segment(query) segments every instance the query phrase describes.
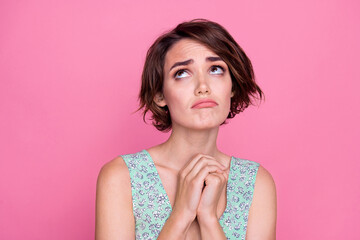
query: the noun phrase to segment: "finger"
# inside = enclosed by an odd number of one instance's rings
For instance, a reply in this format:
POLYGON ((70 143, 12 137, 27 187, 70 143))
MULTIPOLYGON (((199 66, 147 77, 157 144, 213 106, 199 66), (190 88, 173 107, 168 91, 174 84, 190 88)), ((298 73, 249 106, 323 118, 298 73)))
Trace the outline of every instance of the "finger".
POLYGON ((210 184, 224 185, 225 182, 226 184, 226 179, 225 175, 221 172, 222 173, 215 172, 210 173, 208 176, 205 177, 205 181, 210 184))
POLYGON ((185 178, 197 162, 202 158, 214 159, 213 157, 208 155, 202 154, 197 154, 195 157, 185 164, 185 165, 180 172, 180 177, 181 177, 185 178))
POLYGON ((215 161, 215 158, 209 155, 207 155, 199 153, 200 154, 198 154, 191 160, 186 164, 184 168, 191 169, 192 169, 197 162, 202 158, 214 159, 215 161))
POLYGON ((220 174, 227 180, 228 180, 229 172, 228 170, 220 170, 222 171, 218 171, 216 172, 220 174))
POLYGON ((204 167, 196 174, 192 181, 198 184, 204 185, 203 184, 206 178, 207 177, 211 174, 215 174, 216 171, 220 169, 217 166, 213 165, 208 165, 204 167))
POLYGON ((213 173, 209 174, 209 177, 212 178, 216 178, 221 180, 221 181, 225 180, 225 176, 224 176, 223 172, 211 172, 213 173))
POLYGON ((217 161, 213 159, 208 159, 203 157, 199 160, 198 161, 190 171, 186 177, 191 179, 195 177, 200 170, 206 166, 210 166, 209 165, 213 166, 217 166, 219 169, 220 170, 224 170, 226 167, 222 165, 222 164, 217 161))
POLYGON ((222 173, 224 176, 226 180, 227 181, 228 181, 229 173, 228 175, 228 171, 227 173, 226 171, 222 173))

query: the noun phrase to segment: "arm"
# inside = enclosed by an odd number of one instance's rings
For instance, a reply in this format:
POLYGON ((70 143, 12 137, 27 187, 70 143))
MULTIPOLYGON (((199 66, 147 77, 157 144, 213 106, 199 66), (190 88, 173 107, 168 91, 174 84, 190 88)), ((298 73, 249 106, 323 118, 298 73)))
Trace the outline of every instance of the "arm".
POLYGON ((276 222, 277 208, 276 187, 273 179, 270 173, 264 168, 260 164, 256 178, 254 191, 252 203, 249 212, 248 223, 246 237, 247 240, 276 240, 276 222))
POLYGON ((225 240, 227 239, 223 230, 217 218, 212 218, 214 219, 207 219, 207 221, 205 222, 199 222, 201 234, 202 239, 212 239, 221 240, 221 239, 225 240))
POLYGON ((204 189, 202 194, 200 203, 197 212, 197 216, 200 227, 201 237, 203 239, 208 239, 225 240, 227 239, 221 225, 220 225, 219 221, 222 211, 218 212, 218 205, 221 194, 226 194, 226 185, 228 178, 228 173, 223 171, 219 171, 208 175, 205 180, 206 185, 204 189))
POLYGON ((103 166, 99 174, 97 182, 96 203, 95 240, 105 240, 120 239, 129 240, 135 239, 135 223, 132 211, 132 205, 131 186, 129 173, 126 165, 122 158, 118 157, 103 166))
POLYGON ((157 239, 158 240, 185 240, 186 238, 187 233, 191 224, 193 220, 190 218, 186 218, 182 212, 171 211, 173 212, 171 214, 165 223, 157 239))

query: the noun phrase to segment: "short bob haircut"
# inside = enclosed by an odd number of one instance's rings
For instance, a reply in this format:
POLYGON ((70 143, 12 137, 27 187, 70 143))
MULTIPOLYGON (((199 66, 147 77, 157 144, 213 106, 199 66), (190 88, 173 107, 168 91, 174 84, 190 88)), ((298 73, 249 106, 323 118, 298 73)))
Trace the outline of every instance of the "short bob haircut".
POLYGON ((263 93, 259 86, 255 83, 255 78, 251 62, 242 49, 228 32, 227 30, 217 23, 204 19, 195 19, 190 21, 181 23, 174 29, 160 36, 157 39, 148 50, 142 74, 142 83, 139 98, 140 105, 138 110, 143 109, 143 119, 146 123, 145 116, 150 109, 152 115, 151 119, 154 126, 160 131, 168 132, 171 129, 172 123, 169 111, 167 106, 161 107, 155 103, 154 98, 157 93, 162 93, 164 80, 163 71, 166 53, 174 44, 184 38, 194 40, 206 46, 216 54, 228 65, 232 82, 232 91, 234 94, 231 100, 231 107, 227 118, 230 119, 247 108, 249 104, 253 104, 253 100, 257 99, 261 100, 263 97, 263 93))

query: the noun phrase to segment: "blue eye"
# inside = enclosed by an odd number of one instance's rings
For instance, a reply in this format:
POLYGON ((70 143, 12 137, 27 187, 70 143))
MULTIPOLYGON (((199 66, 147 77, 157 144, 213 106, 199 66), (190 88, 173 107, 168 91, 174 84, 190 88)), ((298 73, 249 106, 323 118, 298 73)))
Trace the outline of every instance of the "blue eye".
POLYGON ((174 76, 175 79, 178 79, 187 77, 190 75, 185 71, 187 70, 182 69, 178 71, 177 71, 174 76))
POLYGON ((212 66, 210 70, 210 73, 217 75, 223 74, 224 73, 224 69, 220 66, 212 66))

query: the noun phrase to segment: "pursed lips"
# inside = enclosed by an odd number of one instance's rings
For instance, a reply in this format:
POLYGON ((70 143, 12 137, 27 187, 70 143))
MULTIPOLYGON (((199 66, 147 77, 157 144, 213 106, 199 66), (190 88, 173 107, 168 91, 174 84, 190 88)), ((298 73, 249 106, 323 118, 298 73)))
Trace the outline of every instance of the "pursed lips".
POLYGON ((204 108, 213 107, 218 105, 214 100, 208 99, 202 99, 204 100, 200 100, 196 102, 195 102, 191 108, 204 108))

